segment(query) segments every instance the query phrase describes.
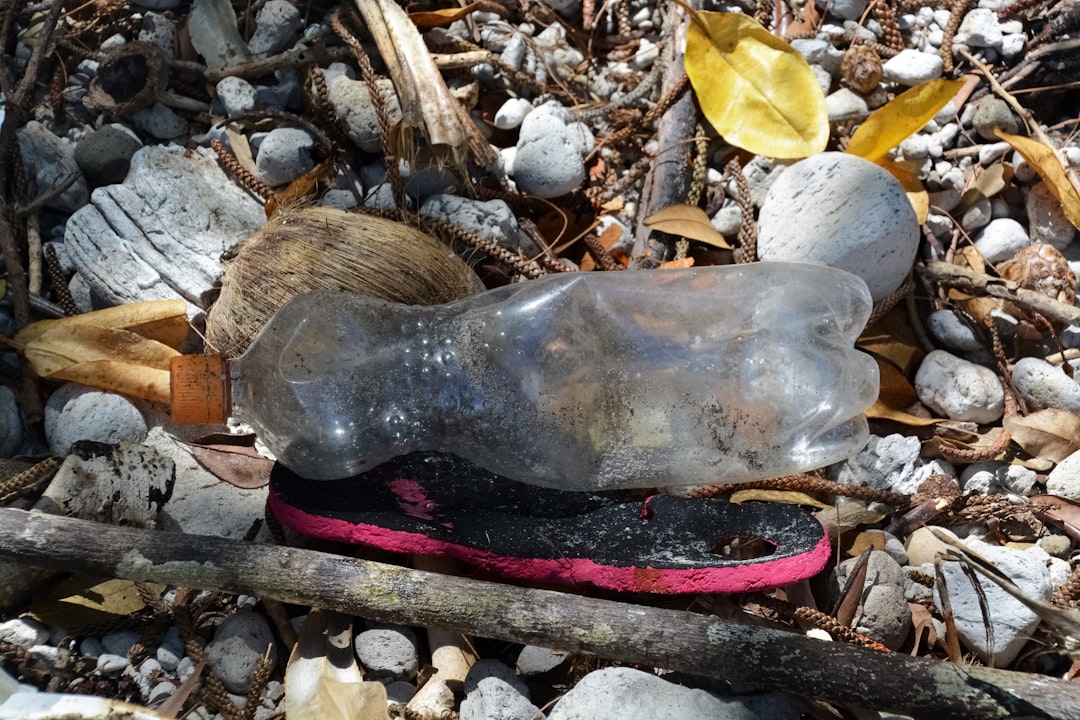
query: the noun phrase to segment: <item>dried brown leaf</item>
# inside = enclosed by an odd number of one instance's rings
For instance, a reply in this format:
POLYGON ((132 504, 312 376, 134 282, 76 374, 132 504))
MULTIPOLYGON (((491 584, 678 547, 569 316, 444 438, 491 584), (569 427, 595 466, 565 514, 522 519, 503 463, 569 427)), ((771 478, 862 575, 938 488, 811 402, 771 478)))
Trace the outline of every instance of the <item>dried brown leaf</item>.
POLYGON ((1025 416, 1007 415, 1004 419, 1002 427, 1012 435, 1013 440, 1030 455, 1060 462, 1075 451, 1080 450, 1080 416, 1061 409, 1044 409, 1025 416))
POLYGON ((248 489, 260 488, 268 484, 271 471, 274 465, 273 461, 259 455, 255 448, 231 444, 188 444, 188 448, 197 461, 217 477, 237 487, 248 489))
POLYGON ((417 27, 424 28, 447 27, 456 21, 465 18, 479 6, 480 2, 473 2, 463 7, 455 8, 446 8, 430 11, 409 13, 409 17, 417 27))
POLYGON ((733 493, 730 498, 730 502, 737 503, 749 501, 757 501, 809 506, 821 509, 834 507, 822 502, 803 492, 783 490, 757 489, 749 489, 747 490, 739 490, 733 493))
POLYGON ((1039 495, 1030 497, 1031 506, 1036 515, 1043 519, 1048 520, 1061 527, 1067 535, 1075 540, 1080 541, 1080 503, 1066 498, 1054 495, 1039 495))
POLYGON ((712 226, 709 218, 705 211, 698 207, 684 204, 676 204, 663 209, 645 219, 644 224, 652 229, 693 240, 724 249, 732 249, 723 236, 712 226))

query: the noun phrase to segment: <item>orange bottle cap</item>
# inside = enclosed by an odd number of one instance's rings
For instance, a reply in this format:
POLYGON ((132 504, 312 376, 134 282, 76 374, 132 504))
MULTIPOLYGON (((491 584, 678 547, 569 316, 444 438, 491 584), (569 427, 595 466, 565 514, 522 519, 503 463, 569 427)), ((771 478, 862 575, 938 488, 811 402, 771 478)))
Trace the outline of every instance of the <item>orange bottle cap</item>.
POLYGON ((229 383, 224 361, 219 355, 185 355, 172 358, 170 367, 171 385, 171 409, 173 421, 182 424, 223 423, 228 413, 230 401, 229 383))

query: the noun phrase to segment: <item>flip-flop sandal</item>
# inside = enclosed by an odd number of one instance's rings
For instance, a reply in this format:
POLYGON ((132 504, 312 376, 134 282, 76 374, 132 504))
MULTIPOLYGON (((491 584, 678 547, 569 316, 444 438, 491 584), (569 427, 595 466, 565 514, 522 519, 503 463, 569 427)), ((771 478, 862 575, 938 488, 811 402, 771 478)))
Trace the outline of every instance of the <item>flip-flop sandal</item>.
POLYGON ((659 593, 753 592, 794 582, 817 574, 828 560, 831 548, 819 521, 792 505, 751 502, 736 504, 717 499, 691 499, 668 495, 641 496, 626 492, 610 493, 568 492, 522 484, 484 470, 455 456, 414 452, 356 477, 333 481, 304 479, 277 463, 271 473, 269 507, 281 524, 305 535, 352 544, 362 544, 396 552, 453 556, 478 567, 512 577, 564 583, 589 583, 606 589, 659 593))

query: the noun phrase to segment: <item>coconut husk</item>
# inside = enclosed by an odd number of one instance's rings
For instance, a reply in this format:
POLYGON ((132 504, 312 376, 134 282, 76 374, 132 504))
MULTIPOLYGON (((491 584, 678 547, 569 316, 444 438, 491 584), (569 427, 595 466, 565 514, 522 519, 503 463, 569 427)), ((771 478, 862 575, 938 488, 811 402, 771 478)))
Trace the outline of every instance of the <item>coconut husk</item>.
POLYGON ((255 334, 286 301, 299 294, 320 289, 338 289, 405 304, 441 304, 485 290, 483 284, 470 267, 442 242, 408 225, 383 218, 326 207, 310 207, 281 210, 256 233, 242 242, 231 260, 227 260, 220 295, 207 314, 207 346, 229 358, 243 354, 255 334))

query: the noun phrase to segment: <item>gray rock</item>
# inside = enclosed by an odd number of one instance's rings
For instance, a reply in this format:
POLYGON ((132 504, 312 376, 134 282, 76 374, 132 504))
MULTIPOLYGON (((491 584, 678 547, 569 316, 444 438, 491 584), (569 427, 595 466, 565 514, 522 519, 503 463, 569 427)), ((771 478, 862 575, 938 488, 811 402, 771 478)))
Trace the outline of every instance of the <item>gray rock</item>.
POLYGON ((981 228, 986 226, 992 219, 992 207, 990 199, 986 198, 981 198, 965 211, 961 218, 961 225, 967 232, 972 233, 981 228))
POLYGON ((880 166, 846 153, 826 152, 801 161, 789 167, 770 188, 760 212, 758 234, 758 250, 761 260, 805 262, 826 265, 846 270, 860 276, 867 284, 875 301, 885 298, 902 284, 913 263, 919 242, 919 230, 916 215, 900 183, 880 166))
POLYGON ((99 640, 93 637, 87 637, 79 642, 79 651, 81 655, 88 658, 95 659, 101 655, 104 651, 99 640))
POLYGON ((420 214, 449 222, 490 241, 512 250, 520 250, 530 258, 541 251, 521 230, 513 213, 503 200, 493 200, 484 202, 473 200, 455 195, 435 195, 428 198, 420 208, 420 214))
POLYGON ((831 13, 845 20, 856 21, 860 19, 865 11, 867 6, 867 0, 837 0, 829 4, 829 9, 831 13))
POLYGON ((1030 238, 1020 223, 1010 218, 999 218, 991 221, 976 237, 975 245, 987 262, 998 263, 1011 258, 1020 250, 1030 244, 1030 238))
POLYGON ((816 38, 809 39, 796 39, 791 41, 790 45, 804 57, 808 64, 818 66, 825 70, 831 75, 839 75, 843 57, 843 52, 827 40, 816 38))
POLYGON ((741 702, 721 699, 703 690, 686 688, 645 672, 627 667, 609 667, 589 673, 560 699, 548 716, 550 720, 655 720, 659 718, 693 718, 697 720, 759 720, 759 716, 741 702))
POLYGON ((837 121, 851 119, 857 119, 865 117, 869 112, 867 104, 863 97, 847 88, 842 88, 828 95, 825 100, 829 121, 837 121))
POLYGON ((49 630, 39 622, 28 617, 19 617, 0 622, 0 640, 23 648, 27 648, 47 642, 49 638, 49 630))
POLYGON ((1076 501, 1080 501, 1080 450, 1071 454, 1063 460, 1049 473, 1046 483, 1046 490, 1048 494, 1057 495, 1076 501))
POLYGON ((21 417, 15 394, 8 386, 0 386, 0 458, 9 458, 18 453, 22 445, 23 435, 23 429, 21 417))
POLYGON ((955 470, 947 464, 937 460, 927 461, 920 458, 921 443, 918 438, 896 434, 883 437, 870 435, 867 445, 858 453, 833 469, 832 474, 837 481, 845 483, 882 489, 904 494, 913 494, 921 483, 930 475, 935 473, 955 477, 955 470))
POLYGON ((159 48, 167 59, 175 58, 176 42, 176 22, 164 14, 156 12, 146 12, 143 17, 138 37, 138 41, 152 44, 159 48))
POLYGON ((287 184, 312 169, 315 164, 311 154, 315 144, 313 138, 306 131, 295 128, 275 128, 265 137, 259 146, 256 162, 256 170, 259 177, 270 186, 278 186, 287 184))
MULTIPOLYGON (((885 551, 872 551, 867 562, 867 571, 861 595, 861 605, 855 619, 855 630, 877 640, 892 649, 897 649, 906 639, 912 628, 911 612, 904 595, 905 579, 900 564, 885 551)), ((840 563, 837 570, 838 586, 843 587, 858 558, 851 558, 840 563)))
POLYGON ((986 461, 969 465, 962 473, 960 479, 965 494, 993 494, 1010 493, 1022 496, 1029 496, 1035 493, 1037 476, 1035 471, 1019 465, 994 461, 986 461))
MULTIPOLYGON (((958 562, 948 562, 942 564, 942 573, 948 589, 959 638, 978 655, 980 659, 994 667, 1006 667, 1015 659, 1041 620, 1037 614, 977 571, 985 598, 986 608, 982 607, 982 601, 958 562), (987 611, 993 626, 993 647, 989 647, 983 611, 987 611), (988 656, 993 650, 992 663, 988 656)), ((987 544, 972 537, 963 542, 972 550, 993 563, 1027 595, 1038 600, 1049 601, 1052 590, 1046 563, 1049 556, 1039 547, 1023 550, 987 544)), ((941 608, 940 593, 935 589, 935 603, 941 608)))
POLYGON ((104 653, 98 657, 96 667, 98 672, 107 675, 117 675, 123 672, 130 664, 126 656, 104 653))
POLYGON ((362 666, 378 678, 411 679, 415 677, 419 661, 416 635, 410 628, 402 626, 388 625, 374 627, 357 634, 354 641, 355 651, 362 666))
POLYGON ((100 640, 103 648, 106 653, 126 656, 134 645, 140 641, 140 634, 131 630, 121 630, 104 634, 100 640))
POLYGON ((578 188, 584 180, 584 166, 577 142, 563 121, 553 114, 534 112, 527 116, 521 126, 514 163, 514 180, 520 191, 544 198, 552 198, 566 194, 578 188))
POLYGON ((264 656, 269 648, 271 664, 276 664, 277 648, 269 624, 262 616, 247 610, 240 610, 227 617, 217 629, 213 640, 207 645, 206 650, 209 662, 220 677, 228 691, 240 694, 246 693, 259 659, 264 656))
POLYGON ((943 63, 939 55, 935 53, 928 53, 908 48, 903 50, 894 57, 886 61, 882 67, 883 78, 887 81, 910 87, 932 80, 940 78, 943 72, 943 63))
POLYGON ((532 718, 542 719, 544 715, 529 699, 528 688, 521 679, 517 677, 511 669, 497 660, 486 658, 478 661, 469 669, 464 682, 465 696, 460 705, 460 720, 528 720, 532 718))
POLYGON ((52 393, 46 404, 44 423, 46 437, 52 452, 63 457, 76 441, 89 440, 106 443, 125 441, 139 443, 145 438, 147 431, 146 423, 138 408, 123 396, 98 390, 75 383, 67 383, 52 393))
POLYGON ((74 212, 89 202, 89 188, 75 159, 75 145, 69 140, 57 136, 37 120, 31 120, 15 132, 23 164, 32 180, 36 197, 52 194, 56 189, 65 184, 74 176, 74 180, 67 189, 46 201, 44 206, 68 213, 74 212))
POLYGON ((559 651, 532 645, 526 645, 520 652, 516 661, 516 670, 519 675, 524 676, 543 674, 559 666, 566 660, 568 653, 564 651, 559 651))
POLYGON ((154 138, 162 140, 168 140, 182 137, 187 135, 189 130, 188 123, 179 115, 169 107, 159 102, 155 102, 154 104, 133 114, 131 120, 138 129, 154 138))
MULTIPOLYGON (((363 152, 374 153, 382 151, 381 137, 377 115, 366 82, 352 80, 343 74, 328 82, 328 94, 330 102, 341 121, 346 134, 363 152)), ((384 78, 377 80, 379 95, 385 106, 391 125, 400 123, 402 117, 399 102, 391 80, 384 78)))
POLYGON ((1017 120, 1006 102, 996 96, 988 95, 977 102, 971 116, 972 125, 980 137, 984 140, 997 143, 999 139, 994 132, 997 128, 1007 133, 1014 134, 1018 131, 1017 120))
POLYGON ((1050 408, 1057 408, 1080 414, 1080 384, 1065 374, 1061 368, 1054 366, 1039 358, 1025 357, 1015 363, 1012 373, 1012 382, 1031 410, 1050 408))
POLYGON ((84 135, 75 146, 74 159, 92 186, 97 187, 121 183, 127 175, 133 155, 142 147, 142 143, 135 134, 122 125, 110 124, 84 135))
POLYGON ((255 54, 271 54, 285 51, 298 38, 303 26, 303 22, 299 8, 286 0, 267 0, 256 16, 256 29, 248 44, 249 51, 255 54))
POLYGON ((155 653, 155 657, 164 670, 171 673, 176 671, 180 661, 185 655, 186 651, 177 627, 172 625, 166 631, 155 653))
POLYGON ((1000 381, 991 369, 962 359, 942 350, 934 350, 925 357, 916 374, 914 385, 921 401, 936 412, 951 419, 981 423, 992 423, 1002 416, 1004 408, 1004 394, 1000 381))
POLYGON ((221 102, 226 114, 230 117, 235 117, 253 110, 256 104, 256 91, 254 86, 246 80, 232 76, 227 76, 218 82, 216 86, 217 97, 221 102))
POLYGON ((417 689, 415 685, 409 682, 400 680, 396 680, 387 684, 386 687, 387 698, 388 702, 394 702, 405 705, 415 696, 417 689))
POLYGON ((1046 182, 1038 182, 1030 188, 1026 200, 1026 207, 1029 223, 1029 234, 1032 242, 1043 242, 1048 244, 1061 251, 1071 243, 1075 235, 1076 229, 1066 216, 1061 203, 1053 194, 1046 182))
POLYGON ((983 349, 983 343, 975 334, 974 330, 964 322, 951 310, 944 309, 932 312, 927 319, 927 328, 934 339, 949 349, 961 352, 973 352, 983 349))
POLYGON ((183 297, 196 307, 223 273, 219 260, 222 253, 262 226, 266 219, 261 205, 234 184, 218 166, 215 154, 201 147, 190 152, 180 147, 148 146, 135 153, 125 183, 97 189, 90 204, 73 215, 66 224, 65 244, 81 278, 104 303, 115 305, 145 300, 183 297))

